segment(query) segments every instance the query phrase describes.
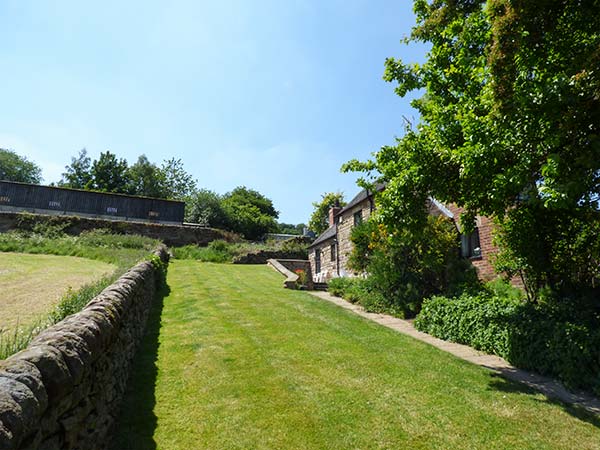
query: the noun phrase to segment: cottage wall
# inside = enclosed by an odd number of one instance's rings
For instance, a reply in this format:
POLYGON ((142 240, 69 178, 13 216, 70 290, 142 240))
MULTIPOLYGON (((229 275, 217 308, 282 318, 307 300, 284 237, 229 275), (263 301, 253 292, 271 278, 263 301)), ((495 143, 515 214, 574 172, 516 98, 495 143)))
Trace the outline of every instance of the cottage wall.
POLYGON ((362 220, 367 221, 371 214, 371 201, 367 199, 344 212, 338 217, 338 232, 340 272, 338 276, 350 276, 354 275, 354 272, 348 268, 348 261, 353 248, 353 245, 350 238, 352 230, 354 227, 354 214, 360 211, 362 212, 362 220))
MULTIPOLYGON (((492 242, 494 233, 494 226, 492 220, 487 217, 481 216, 476 216, 476 226, 478 231, 481 251, 481 256, 469 259, 477 271, 478 276, 481 280, 488 281, 498 277, 491 262, 498 249, 492 242)), ((455 205, 450 205, 446 207, 453 213, 455 222, 460 229, 460 214, 465 210, 455 205)))
POLYGON ((309 250, 309 259, 311 270, 313 274, 313 281, 318 282, 325 282, 333 278, 337 277, 337 261, 331 258, 331 245, 336 245, 336 240, 332 238, 310 249, 309 250), (320 272, 316 273, 316 253, 320 253, 321 263, 321 268, 320 272))

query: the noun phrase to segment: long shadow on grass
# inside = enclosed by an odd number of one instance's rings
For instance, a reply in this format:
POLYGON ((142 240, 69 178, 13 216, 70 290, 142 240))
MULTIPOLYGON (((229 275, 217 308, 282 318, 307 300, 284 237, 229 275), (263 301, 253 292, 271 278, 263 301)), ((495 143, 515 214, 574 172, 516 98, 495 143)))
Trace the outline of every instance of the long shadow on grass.
MULTIPOLYGON (((535 399, 536 402, 557 405, 564 411, 570 415, 580 420, 588 423, 600 429, 600 416, 592 413, 581 406, 567 404, 561 401, 543 394, 545 399, 535 399)), ((490 388, 503 392, 514 394, 528 395, 532 396, 541 394, 540 392, 521 383, 505 378, 506 374, 499 373, 491 375, 490 388)))
POLYGON ((171 292, 167 284, 161 290, 149 314, 144 336, 135 356, 127 388, 113 438, 112 450, 155 450, 157 446, 153 436, 157 425, 157 418, 154 413, 154 407, 156 403, 155 388, 158 370, 156 363, 158 357, 159 337, 164 299, 171 292))

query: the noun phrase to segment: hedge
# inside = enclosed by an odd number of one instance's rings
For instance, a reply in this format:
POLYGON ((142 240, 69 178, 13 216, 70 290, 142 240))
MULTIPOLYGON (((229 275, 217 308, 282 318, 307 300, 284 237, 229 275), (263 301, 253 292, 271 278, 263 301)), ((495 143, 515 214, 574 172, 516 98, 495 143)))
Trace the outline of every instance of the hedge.
POLYGON ((558 378, 568 387, 588 389, 600 395, 600 321, 597 314, 575 309, 571 303, 536 305, 483 292, 477 295, 464 294, 458 298, 434 297, 425 301, 414 323, 417 329, 442 339, 469 345, 479 350, 501 356, 515 366, 558 378))

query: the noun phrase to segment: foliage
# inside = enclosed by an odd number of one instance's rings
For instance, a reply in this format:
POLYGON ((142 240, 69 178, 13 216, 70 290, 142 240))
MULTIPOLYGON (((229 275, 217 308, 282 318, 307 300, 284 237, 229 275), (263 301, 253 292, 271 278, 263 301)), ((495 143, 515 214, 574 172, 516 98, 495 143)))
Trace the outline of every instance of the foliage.
POLYGON ((236 188, 223 196, 222 206, 228 218, 229 230, 242 234, 246 239, 255 240, 262 238, 267 232, 273 232, 277 230, 277 225, 276 221, 278 214, 273 205, 272 201, 257 191, 242 186, 236 188))
POLYGON ((292 238, 284 241, 273 244, 274 250, 279 250, 285 253, 296 255, 295 258, 302 259, 308 259, 308 245, 307 241, 301 238, 292 238))
POLYGON ((92 181, 91 166, 91 158, 87 155, 87 151, 84 147, 76 157, 71 157, 71 163, 65 167, 65 171, 62 175, 62 179, 58 184, 63 187, 79 189, 90 189, 93 183, 92 181))
POLYGON ((567 296, 574 292, 585 293, 592 298, 598 298, 600 283, 600 241, 597 237, 600 233, 600 217, 597 212, 580 210, 568 216, 562 211, 546 208, 539 203, 528 203, 516 207, 506 213, 496 237, 496 242, 501 248, 495 262, 497 269, 506 273, 508 277, 518 276, 522 279, 530 301, 537 302, 540 293, 546 287, 550 287, 559 294, 567 296))
POLYGON ((117 156, 109 151, 101 152, 99 159, 93 161, 90 171, 91 179, 91 184, 86 185, 86 188, 105 192, 118 193, 129 193, 128 172, 128 165, 126 159, 118 159, 117 156))
POLYGON ((166 194, 166 198, 178 200, 181 200, 193 194, 196 190, 197 183, 193 176, 185 170, 184 165, 181 159, 172 158, 164 161, 160 169, 160 173, 164 180, 166 194))
MULTIPOLYGON (((408 227, 417 230, 426 222, 425 202, 429 196, 446 203, 454 203, 467 209, 461 220, 468 231, 476 214, 494 217, 502 228, 506 212, 523 203, 538 224, 554 214, 562 215, 561 221, 547 223, 543 230, 529 227, 531 241, 543 242, 546 236, 559 238, 563 227, 572 228, 584 218, 591 220, 597 211, 600 188, 600 51, 600 6, 597 2, 530 2, 505 0, 453 2, 414 0, 417 22, 407 42, 430 42, 431 48, 424 64, 410 64, 391 58, 386 61, 384 80, 398 83, 396 93, 403 97, 413 90, 423 94, 411 103, 420 113, 421 123, 410 124, 395 146, 386 146, 376 153, 374 160, 364 163, 352 161, 343 169, 366 171, 389 183, 379 199, 379 212, 389 230, 408 227)), ((538 258, 540 248, 532 248, 533 254, 521 253, 529 249, 517 245, 507 253, 535 289, 542 282, 554 283, 560 279, 559 267, 565 266, 574 254, 551 246, 549 258, 561 263, 545 266, 544 258, 538 258)), ((510 233, 526 234, 517 221, 508 217, 510 233)), ((594 260, 595 255, 585 250, 581 257, 594 260)))
POLYGON ((296 268, 295 273, 298 277, 297 283, 297 287, 300 288, 306 286, 308 278, 307 275, 306 271, 302 269, 297 269, 296 268))
POLYGON ((479 350, 499 355, 518 367, 557 377, 569 387, 591 389, 600 394, 600 316, 586 309, 578 310, 567 302, 538 305, 522 301, 488 290, 476 295, 464 294, 457 298, 434 297, 424 302, 422 309, 415 322, 416 328, 439 338, 469 345, 479 350))
POLYGON ((39 184, 42 180, 41 169, 38 165, 24 157, 19 155, 13 151, 0 148, 0 180, 20 182, 26 183, 39 184))
POLYGON ((174 257, 178 259, 192 259, 206 262, 223 263, 230 262, 235 254, 234 247, 233 245, 221 240, 211 241, 207 247, 202 247, 191 245, 176 247, 172 249, 174 257))
POLYGON ((128 180, 128 192, 132 194, 137 195, 155 198, 170 198, 174 195, 167 187, 164 172, 155 164, 150 162, 146 156, 141 154, 135 164, 131 165, 128 170, 127 176, 128 180))
POLYGON ((226 263, 230 263, 235 259, 254 252, 261 251, 281 252, 290 254, 299 259, 303 254, 307 259, 307 244, 303 241, 295 238, 285 241, 269 241, 264 243, 246 242, 229 242, 222 240, 211 241, 207 247, 201 247, 194 245, 175 247, 171 249, 175 258, 180 259, 194 259, 205 262, 226 263))
POLYGON ((60 233, 54 225, 34 227, 33 231, 19 230, 0 234, 0 251, 40 254, 49 254, 80 257, 99 260, 117 265, 118 269, 124 271, 146 256, 158 245, 159 241, 145 237, 130 235, 111 234, 100 230, 83 233, 79 236, 70 236, 60 233))
POLYGON ((302 223, 296 225, 292 224, 284 223, 279 222, 277 225, 278 229, 277 228, 277 233, 285 234, 302 235, 303 235, 304 229, 306 226, 306 224, 302 223))
POLYGON ((144 154, 140 155, 135 163, 129 167, 127 160, 118 157, 109 151, 101 153, 99 159, 92 161, 88 155, 86 149, 82 149, 76 157, 71 158, 71 163, 66 166, 59 185, 64 187, 126 194, 179 200, 192 196, 196 189, 196 181, 191 174, 185 171, 181 160, 173 158, 164 161, 160 167, 149 161, 144 154))
POLYGON ((313 202, 314 209, 308 224, 309 229, 319 235, 329 228, 329 212, 332 207, 337 206, 343 207, 346 204, 343 193, 339 192, 336 193, 331 192, 322 194, 320 202, 313 202))
POLYGON ((228 228, 228 217, 222 205, 222 199, 220 195, 212 191, 205 189, 200 189, 186 199, 186 209, 185 218, 186 222, 195 223, 205 226, 216 228, 224 229, 228 228))
POLYGON ((396 229, 394 233, 389 233, 386 226, 371 220, 354 229, 350 238, 354 245, 349 261, 353 269, 368 273, 370 290, 378 294, 404 316, 413 316, 419 311, 422 300, 432 295, 453 292, 477 284, 475 272, 468 262, 460 257, 458 250, 458 232, 454 224, 443 216, 428 216, 424 225, 418 233, 409 229, 396 229))

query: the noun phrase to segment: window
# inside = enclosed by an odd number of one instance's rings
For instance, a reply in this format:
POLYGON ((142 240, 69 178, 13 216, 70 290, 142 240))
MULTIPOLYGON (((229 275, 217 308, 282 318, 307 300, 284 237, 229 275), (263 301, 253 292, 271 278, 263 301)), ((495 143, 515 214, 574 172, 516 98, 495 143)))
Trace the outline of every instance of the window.
POLYGON ((333 261, 331 262, 336 261, 336 244, 334 243, 333 242, 330 246, 330 260, 333 261))
POLYGON ((362 210, 360 210, 355 213, 354 214, 354 226, 360 225, 362 222, 362 210))
POLYGON ((480 245, 479 232, 477 228, 470 234, 461 234, 461 255, 466 258, 481 258, 481 250, 480 245))
POLYGON ((315 273, 319 273, 321 270, 321 258, 320 249, 315 249, 315 273))

